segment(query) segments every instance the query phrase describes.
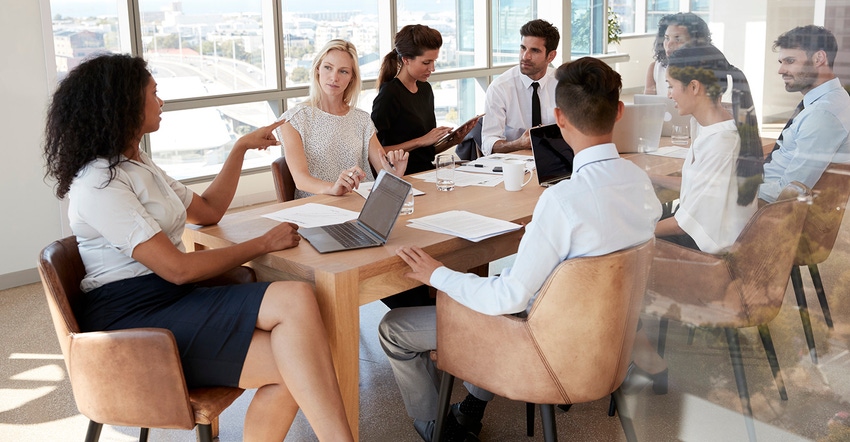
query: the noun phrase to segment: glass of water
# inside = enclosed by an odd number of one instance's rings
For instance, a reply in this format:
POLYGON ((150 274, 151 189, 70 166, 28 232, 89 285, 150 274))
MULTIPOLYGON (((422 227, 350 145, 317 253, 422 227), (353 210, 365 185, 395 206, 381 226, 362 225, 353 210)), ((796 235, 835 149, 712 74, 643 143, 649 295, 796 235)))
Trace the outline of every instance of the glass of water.
POLYGON ((677 145, 686 146, 689 142, 689 138, 690 134, 688 125, 674 125, 672 128, 671 140, 672 144, 677 145))
POLYGON ((436 164, 436 186, 439 191, 450 191, 454 190, 455 184, 454 177, 456 157, 452 154, 441 154, 436 156, 435 166, 436 164))
POLYGON ((401 210, 401 215, 410 215, 414 213, 414 200, 413 187, 411 189, 406 197, 401 210))

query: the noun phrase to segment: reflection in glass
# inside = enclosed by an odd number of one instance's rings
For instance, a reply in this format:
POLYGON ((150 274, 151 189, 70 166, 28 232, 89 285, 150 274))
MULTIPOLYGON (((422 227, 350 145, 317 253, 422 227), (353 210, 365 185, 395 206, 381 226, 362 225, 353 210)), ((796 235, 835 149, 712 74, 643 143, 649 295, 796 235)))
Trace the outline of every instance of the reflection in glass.
POLYGON ((470 0, 455 0, 439 2, 434 2, 430 0, 411 0, 407 1, 398 1, 398 30, 408 24, 420 24, 428 26, 440 32, 443 40, 439 59, 436 66, 436 70, 470 67, 475 64, 474 55, 475 32, 474 19, 474 2, 470 0))
POLYGON ((56 69, 60 81, 70 69, 75 67, 84 59, 93 53, 102 52, 122 52, 118 19, 117 1, 85 2, 73 3, 53 0, 50 5, 51 9, 56 69))
POLYGON ((492 31, 491 42, 493 49, 493 65, 509 65, 518 63, 519 49, 521 38, 519 31, 523 24, 537 17, 536 3, 530 0, 496 0, 492 9, 492 31))
POLYGON ((309 70, 317 50, 324 46, 330 40, 339 38, 352 42, 358 51, 361 74, 364 78, 376 78, 380 65, 379 31, 381 25, 379 21, 377 0, 349 0, 344 3, 344 8, 334 8, 328 5, 319 6, 313 2, 281 0, 283 13, 283 64, 285 71, 286 87, 309 85, 309 70))
MULTIPOLYGON (((159 130, 150 134, 150 142, 152 157, 155 163, 165 170, 167 174, 177 179, 213 175, 219 172, 226 157, 239 137, 259 127, 267 125, 276 120, 276 116, 267 102, 255 102, 242 104, 164 112, 159 130)), ((246 153, 243 169, 267 166, 281 154, 280 147, 272 147, 267 150, 250 150, 246 153)), ((158 81, 158 89, 164 89, 179 85, 184 79, 175 80, 177 84, 173 85, 167 79, 158 81)))
POLYGON ((159 94, 164 100, 268 89, 276 87, 276 64, 272 52, 273 29, 266 29, 262 0, 244 0, 227 7, 220 3, 210 4, 202 0, 193 0, 169 3, 165 6, 152 0, 140 0, 141 24, 143 55, 156 79, 171 78, 191 79, 202 87, 194 87, 190 90, 176 89, 167 94, 159 94))

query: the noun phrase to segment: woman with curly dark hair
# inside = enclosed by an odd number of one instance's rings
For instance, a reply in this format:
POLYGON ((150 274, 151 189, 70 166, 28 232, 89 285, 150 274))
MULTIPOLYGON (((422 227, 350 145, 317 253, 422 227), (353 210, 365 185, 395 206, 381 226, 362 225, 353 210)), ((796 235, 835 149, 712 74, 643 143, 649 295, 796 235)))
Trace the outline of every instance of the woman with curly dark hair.
POLYGON ((686 44, 693 46, 699 46, 711 44, 711 33, 706 22, 696 14, 690 13, 677 13, 663 16, 659 21, 658 30, 654 43, 654 51, 653 60, 648 67, 644 94, 655 95, 667 95, 667 89, 665 72, 668 62, 668 56, 677 49, 686 44))
POLYGON ((237 140, 217 177, 201 196, 167 175, 138 147, 143 135, 159 129, 162 102, 156 94, 156 83, 142 58, 111 54, 92 57, 71 71, 56 89, 48 111, 44 150, 48 176, 56 180, 56 197, 68 197, 70 227, 76 236, 87 274, 80 286, 87 296, 79 315, 81 327, 87 331, 148 327, 168 328, 176 338, 188 387, 231 386, 258 388, 245 417, 244 440, 283 440, 300 406, 320 440, 352 440, 335 374, 325 331, 311 286, 302 282, 284 281, 201 288, 193 283, 213 277, 265 253, 297 246, 300 240, 294 225, 282 223, 259 237, 226 248, 186 252, 181 238, 185 223, 212 224, 219 221, 232 200, 246 151, 279 144, 271 133, 281 122, 257 129, 237 140))

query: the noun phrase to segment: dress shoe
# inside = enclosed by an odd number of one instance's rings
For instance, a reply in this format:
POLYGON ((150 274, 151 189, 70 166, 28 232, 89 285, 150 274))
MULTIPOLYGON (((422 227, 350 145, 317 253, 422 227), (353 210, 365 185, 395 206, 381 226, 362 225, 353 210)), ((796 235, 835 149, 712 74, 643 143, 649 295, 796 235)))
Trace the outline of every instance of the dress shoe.
POLYGON ((463 427, 467 432, 477 437, 480 433, 483 425, 481 421, 476 419, 471 418, 460 411, 460 402, 455 404, 451 405, 450 412, 459 425, 463 427))
POLYGON ((665 395, 668 391, 668 369, 666 368, 659 373, 651 374, 637 366, 632 362, 629 366, 626 376, 620 388, 623 393, 628 394, 638 393, 651 384, 653 392, 658 395, 665 395))
MULTIPOLYGON (((443 440, 447 442, 479 442, 477 435, 469 432, 456 421, 451 414, 446 419, 444 434, 443 440)), ((415 430, 425 442, 431 442, 434 438, 434 434, 436 426, 436 420, 426 421, 415 419, 413 425, 415 430)))

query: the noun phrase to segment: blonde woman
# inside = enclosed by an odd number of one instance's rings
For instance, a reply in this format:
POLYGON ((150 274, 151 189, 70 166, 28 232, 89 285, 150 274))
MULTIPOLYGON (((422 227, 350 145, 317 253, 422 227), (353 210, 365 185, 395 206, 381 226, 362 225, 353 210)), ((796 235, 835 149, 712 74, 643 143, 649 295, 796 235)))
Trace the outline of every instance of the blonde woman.
POLYGON ((327 43, 315 57, 311 70, 310 96, 308 101, 285 112, 280 118, 286 121, 278 130, 286 159, 296 185, 295 198, 301 198, 315 194, 344 195, 357 188, 361 181, 373 181, 377 170, 384 169, 397 176, 403 176, 407 166, 408 154, 402 150, 384 151, 376 136, 376 131, 368 113, 355 107, 361 88, 361 79, 356 48, 353 44, 344 40, 336 39, 327 43))

